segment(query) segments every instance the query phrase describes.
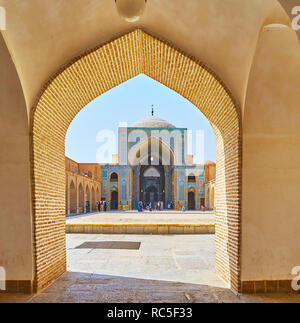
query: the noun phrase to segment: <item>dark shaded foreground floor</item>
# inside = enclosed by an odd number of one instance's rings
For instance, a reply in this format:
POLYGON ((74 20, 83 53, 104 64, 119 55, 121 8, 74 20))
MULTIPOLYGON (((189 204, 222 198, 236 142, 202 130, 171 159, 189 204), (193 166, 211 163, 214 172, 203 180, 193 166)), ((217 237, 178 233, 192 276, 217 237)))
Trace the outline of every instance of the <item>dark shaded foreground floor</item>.
POLYGON ((248 295, 236 296, 228 289, 195 284, 182 283, 154 280, 138 279, 123 277, 73 272, 67 272, 49 287, 40 293, 34 296, 11 294, 0 294, 0 302, 17 302, 40 303, 51 303, 55 302, 66 303, 83 303, 87 302, 98 303, 200 303, 224 303, 235 302, 239 303, 252 302, 300 302, 300 295, 292 294, 248 295))

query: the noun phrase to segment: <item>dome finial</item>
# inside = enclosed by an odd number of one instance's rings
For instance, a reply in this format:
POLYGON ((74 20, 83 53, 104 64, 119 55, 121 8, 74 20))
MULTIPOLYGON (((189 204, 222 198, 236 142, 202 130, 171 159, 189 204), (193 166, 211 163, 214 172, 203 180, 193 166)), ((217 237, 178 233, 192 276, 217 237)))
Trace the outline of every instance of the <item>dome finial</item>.
POLYGON ((154 114, 154 105, 152 105, 152 112, 151 113, 153 118, 154 114))

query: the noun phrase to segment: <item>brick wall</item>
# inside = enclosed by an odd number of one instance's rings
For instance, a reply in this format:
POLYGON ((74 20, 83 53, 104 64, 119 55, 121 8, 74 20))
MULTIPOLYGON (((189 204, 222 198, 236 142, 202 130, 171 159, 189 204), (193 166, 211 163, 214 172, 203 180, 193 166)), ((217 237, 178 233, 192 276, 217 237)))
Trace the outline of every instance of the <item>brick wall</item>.
POLYGON ((183 54, 171 46, 139 30, 137 30, 90 51, 77 58, 57 74, 44 88, 33 113, 32 145, 33 149, 33 164, 34 217, 36 265, 36 285, 38 289, 47 285, 65 271, 66 266, 65 243, 65 135, 69 125, 77 113, 91 101, 103 93, 137 75, 143 73, 182 95, 202 111, 211 123, 215 131, 217 140, 216 223, 216 267, 219 274, 231 284, 232 289, 236 290, 240 288, 239 244, 240 238, 240 203, 241 153, 239 119, 238 111, 229 93, 216 75, 202 64, 183 54))
POLYGON ((100 181, 101 175, 100 166, 99 164, 91 163, 80 163, 78 164, 79 168, 79 172, 85 174, 91 174, 93 179, 97 181, 100 181))
POLYGON ((65 156, 66 174, 66 214, 83 213, 87 211, 93 211, 97 210, 97 206, 96 202, 101 199, 100 165, 95 163, 78 163, 65 156), (90 193, 88 197, 90 206, 89 210, 87 210, 85 205, 87 188, 90 193), (88 172, 92 177, 87 176, 88 172))

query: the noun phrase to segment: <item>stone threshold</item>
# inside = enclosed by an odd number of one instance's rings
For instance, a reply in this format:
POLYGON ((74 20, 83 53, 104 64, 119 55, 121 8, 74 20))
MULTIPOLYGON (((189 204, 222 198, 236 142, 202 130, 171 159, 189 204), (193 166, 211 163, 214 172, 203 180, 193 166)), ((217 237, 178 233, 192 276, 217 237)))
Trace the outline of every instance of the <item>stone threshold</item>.
POLYGON ((215 224, 66 224, 66 233, 98 234, 215 234, 215 224))

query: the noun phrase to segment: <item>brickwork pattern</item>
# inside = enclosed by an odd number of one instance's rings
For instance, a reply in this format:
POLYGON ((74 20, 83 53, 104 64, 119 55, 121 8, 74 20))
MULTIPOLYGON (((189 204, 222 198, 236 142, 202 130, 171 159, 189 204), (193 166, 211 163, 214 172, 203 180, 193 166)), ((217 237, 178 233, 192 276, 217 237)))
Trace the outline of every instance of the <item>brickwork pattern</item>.
POLYGON ((65 135, 70 123, 79 111, 95 98, 116 86, 139 74, 143 73, 180 94, 201 110, 213 126, 217 141, 216 217, 216 268, 219 274, 231 284, 232 289, 236 290, 240 288, 239 272, 240 204, 241 152, 240 123, 238 110, 231 96, 218 77, 201 63, 185 55, 170 45, 151 36, 139 29, 90 51, 77 58, 50 80, 43 89, 38 102, 33 111, 32 134, 34 229, 35 227, 36 289, 42 288, 50 283, 66 270, 65 227, 65 135))
POLYGON ((98 182, 91 178, 89 178, 80 174, 75 174, 66 170, 66 214, 78 214, 87 212, 86 203, 86 193, 88 188, 90 194, 88 197, 90 206, 88 211, 97 211, 97 206, 96 202, 101 199, 101 186, 100 181, 98 182))

